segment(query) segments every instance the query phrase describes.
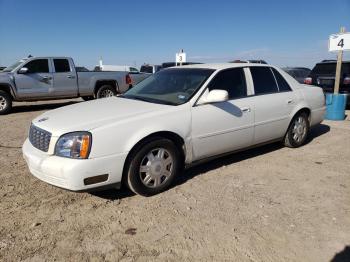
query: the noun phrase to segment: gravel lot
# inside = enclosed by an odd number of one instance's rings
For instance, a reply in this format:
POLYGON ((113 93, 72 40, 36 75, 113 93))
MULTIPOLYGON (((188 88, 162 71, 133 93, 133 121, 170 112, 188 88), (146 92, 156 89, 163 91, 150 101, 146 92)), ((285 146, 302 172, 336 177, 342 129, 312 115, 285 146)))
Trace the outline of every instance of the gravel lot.
POLYGON ((72 193, 49 185, 31 176, 22 157, 21 147, 26 137, 31 120, 44 111, 80 101, 75 100, 54 101, 16 104, 12 114, 0 117, 0 261, 7 261, 91 261, 150 261, 195 261, 199 260, 212 261, 329 261, 338 253, 342 252, 350 243, 350 121, 335 122, 325 121, 312 131, 309 143, 298 149, 284 148, 278 143, 221 158, 187 170, 177 181, 176 185, 166 192, 156 196, 147 198, 133 195, 126 189, 93 193, 72 193))

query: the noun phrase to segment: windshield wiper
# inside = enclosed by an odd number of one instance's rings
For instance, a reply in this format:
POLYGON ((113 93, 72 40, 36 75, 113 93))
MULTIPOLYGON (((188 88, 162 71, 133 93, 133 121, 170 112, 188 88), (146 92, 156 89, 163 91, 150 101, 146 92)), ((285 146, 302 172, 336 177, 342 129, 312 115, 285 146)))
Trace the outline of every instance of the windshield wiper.
POLYGON ((169 105, 176 105, 178 104, 174 103, 168 101, 160 100, 152 98, 140 97, 141 96, 127 95, 121 95, 117 97, 122 97, 122 98, 138 100, 146 102, 153 103, 169 105))

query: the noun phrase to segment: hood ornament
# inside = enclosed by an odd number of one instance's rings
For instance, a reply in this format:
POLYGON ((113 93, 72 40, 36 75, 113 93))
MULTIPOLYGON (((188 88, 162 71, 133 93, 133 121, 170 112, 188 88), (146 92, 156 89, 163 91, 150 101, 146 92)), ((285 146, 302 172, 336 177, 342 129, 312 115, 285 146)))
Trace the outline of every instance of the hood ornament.
POLYGON ((45 117, 40 119, 39 118, 38 122, 43 122, 48 120, 50 118, 46 117, 45 117))

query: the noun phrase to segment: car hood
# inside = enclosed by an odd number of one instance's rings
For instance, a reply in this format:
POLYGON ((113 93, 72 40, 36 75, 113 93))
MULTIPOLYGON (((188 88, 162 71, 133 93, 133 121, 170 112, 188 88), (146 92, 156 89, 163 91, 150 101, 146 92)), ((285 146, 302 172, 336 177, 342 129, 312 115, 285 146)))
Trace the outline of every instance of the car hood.
POLYGON ((143 117, 148 114, 158 114, 175 106, 173 106, 158 104, 123 98, 111 97, 112 98, 107 98, 74 104, 46 112, 33 120, 32 123, 36 126, 47 131, 51 132, 53 136, 59 136, 68 132, 81 131, 89 131, 102 126, 110 124, 113 122, 129 120, 133 118, 138 118, 143 117))

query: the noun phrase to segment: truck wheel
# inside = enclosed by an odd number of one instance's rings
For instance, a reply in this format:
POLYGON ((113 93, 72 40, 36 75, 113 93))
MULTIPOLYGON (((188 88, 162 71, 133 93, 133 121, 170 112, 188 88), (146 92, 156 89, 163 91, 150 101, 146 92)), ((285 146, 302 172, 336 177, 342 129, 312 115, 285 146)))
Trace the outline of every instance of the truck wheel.
POLYGON ((101 98, 105 98, 115 96, 117 93, 114 87, 113 87, 109 85, 104 85, 100 87, 97 92, 96 96, 98 99, 101 98))
POLYGON ((7 92, 0 90, 0 115, 2 115, 6 114, 10 112, 12 108, 12 97, 7 92))
POLYGON ((137 151, 132 154, 125 174, 125 181, 130 189, 135 193, 145 196, 150 196, 165 191, 171 184, 174 179, 181 169, 180 153, 172 141, 162 138, 155 138, 155 139, 147 142, 137 151))

